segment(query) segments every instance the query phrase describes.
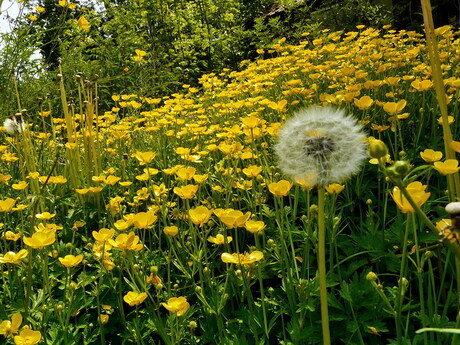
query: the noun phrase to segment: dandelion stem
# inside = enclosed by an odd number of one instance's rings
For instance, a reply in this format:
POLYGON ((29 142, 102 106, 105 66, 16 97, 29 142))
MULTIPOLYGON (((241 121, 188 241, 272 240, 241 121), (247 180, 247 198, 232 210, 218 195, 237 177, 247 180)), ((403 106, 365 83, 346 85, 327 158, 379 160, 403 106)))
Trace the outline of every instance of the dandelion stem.
POLYGON ((321 187, 318 190, 318 267, 319 273, 320 293, 321 315, 322 324, 323 342, 324 345, 330 345, 330 335, 329 324, 328 309, 326 272, 325 251, 325 216, 324 212, 325 204, 325 189, 321 187))

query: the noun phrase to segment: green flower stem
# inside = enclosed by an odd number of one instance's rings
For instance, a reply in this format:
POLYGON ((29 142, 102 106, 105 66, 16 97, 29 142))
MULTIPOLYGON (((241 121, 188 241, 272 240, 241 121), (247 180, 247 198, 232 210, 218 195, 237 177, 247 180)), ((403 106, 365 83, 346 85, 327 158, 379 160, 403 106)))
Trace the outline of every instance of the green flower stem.
MULTIPOLYGON (((433 225, 426 215, 415 202, 412 198, 410 194, 407 190, 403 185, 401 180, 397 179, 391 179, 394 183, 401 191, 417 214, 418 214, 431 231, 439 236, 439 232, 437 228, 433 225)), ((460 245, 456 242, 453 243, 447 239, 444 239, 442 242, 454 253, 456 262, 457 289, 457 301, 458 307, 460 310, 460 245)), ((457 327, 460 327, 460 317, 457 317, 457 327)))
MULTIPOLYGON (((262 275, 262 271, 259 264, 258 266, 257 264, 258 273, 258 277, 260 289, 261 297, 261 302, 263 313, 264 324, 264 328, 265 334, 267 341, 271 338, 269 336, 268 323, 266 310, 264 289, 262 275)), ((260 248, 259 240, 258 239, 258 235, 256 232, 255 236, 255 240, 256 248, 260 248)))
POLYGON ((326 236, 324 207, 325 205, 325 189, 321 187, 318 190, 318 268, 319 272, 320 294, 322 328, 323 338, 323 345, 331 345, 330 337, 328 309, 326 272, 325 251, 325 238, 326 236))
POLYGON ((398 293, 396 299, 396 308, 395 321, 397 336, 397 340, 399 345, 403 344, 402 339, 402 308, 405 291, 406 290, 403 284, 403 280, 406 269, 407 263, 407 245, 410 226, 409 218, 411 213, 408 213, 407 216, 406 224, 403 241, 402 242, 402 250, 401 259, 400 272, 398 282, 398 293))
MULTIPOLYGON (((423 279, 423 263, 420 256, 420 250, 416 226, 415 222, 415 218, 413 214, 409 214, 408 218, 411 223, 414 235, 415 250, 417 270, 416 274, 418 279, 420 304, 420 316, 422 323, 422 327, 424 328, 428 326, 426 323, 425 305, 425 301, 423 279)), ((428 345, 428 334, 425 332, 423 335, 424 345, 428 345)))
POLYGON ((144 343, 141 331, 139 327, 139 322, 140 316, 138 306, 137 304, 135 307, 135 315, 136 315, 133 322, 134 322, 135 330, 138 344, 140 342, 141 345, 142 345, 146 344, 144 343))
MULTIPOLYGON (((95 282, 95 294, 97 303, 97 307, 98 321, 100 337, 101 345, 105 345, 105 337, 104 326, 101 321, 101 309, 100 292, 100 288, 99 290, 100 285, 99 282, 95 282)), ((99 278, 100 281, 102 276, 102 274, 99 278)))
POLYGON ((288 252, 287 243, 284 232, 285 226, 283 214, 283 202, 282 198, 275 198, 275 207, 276 223, 279 229, 280 241, 281 267, 281 271, 283 284, 291 311, 291 315, 296 315, 296 299, 293 284, 292 269, 286 266, 292 261, 295 261, 295 257, 289 258, 287 254, 288 252))

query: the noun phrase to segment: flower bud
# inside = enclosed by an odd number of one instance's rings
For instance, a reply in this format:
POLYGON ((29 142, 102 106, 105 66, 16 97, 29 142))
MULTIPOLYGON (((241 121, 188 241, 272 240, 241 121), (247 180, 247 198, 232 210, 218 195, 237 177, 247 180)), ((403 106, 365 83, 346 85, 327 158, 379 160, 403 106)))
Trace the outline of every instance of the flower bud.
POLYGON ((366 279, 369 281, 374 282, 378 280, 378 276, 373 272, 369 272, 366 276, 366 279))
POLYGON ((377 140, 372 140, 369 144, 369 154, 371 158, 375 158, 377 159, 385 157, 388 153, 388 150, 386 145, 383 141, 376 139, 377 140))
POLYGON ((399 175, 397 176, 404 177, 410 170, 410 166, 409 162, 405 161, 396 161, 393 165, 394 168, 396 173, 399 175))
POLYGON ((105 314, 101 314, 99 317, 99 322, 104 325, 108 323, 109 319, 109 315, 105 314))
POLYGON ((406 176, 410 169, 410 164, 406 161, 396 161, 392 166, 386 169, 386 172, 388 176, 395 178, 402 178, 406 176))
POLYGON ((241 270, 237 270, 236 269, 235 274, 237 278, 241 278, 242 276, 242 271, 241 270))
POLYGON ((267 245, 272 248, 276 247, 276 242, 272 239, 268 239, 267 241, 267 245))
POLYGON ((315 215, 318 213, 318 206, 316 204, 312 204, 310 207, 310 212, 315 215))
POLYGON ((197 328, 197 322, 194 321, 190 321, 188 327, 189 325, 189 328, 193 330, 197 328))

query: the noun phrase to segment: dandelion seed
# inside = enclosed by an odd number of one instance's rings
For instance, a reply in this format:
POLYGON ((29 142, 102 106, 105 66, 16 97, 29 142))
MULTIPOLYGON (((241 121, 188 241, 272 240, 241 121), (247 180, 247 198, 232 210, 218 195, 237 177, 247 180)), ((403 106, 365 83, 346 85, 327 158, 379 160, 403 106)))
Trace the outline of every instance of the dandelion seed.
POLYGON ((330 107, 311 107, 296 114, 285 123, 279 134, 279 140, 275 147, 275 151, 278 157, 279 168, 296 182, 308 187, 319 186, 324 186, 334 183, 342 182, 358 171, 366 156, 366 144, 364 140, 365 134, 361 131, 361 127, 352 116, 346 116, 343 110, 330 107))

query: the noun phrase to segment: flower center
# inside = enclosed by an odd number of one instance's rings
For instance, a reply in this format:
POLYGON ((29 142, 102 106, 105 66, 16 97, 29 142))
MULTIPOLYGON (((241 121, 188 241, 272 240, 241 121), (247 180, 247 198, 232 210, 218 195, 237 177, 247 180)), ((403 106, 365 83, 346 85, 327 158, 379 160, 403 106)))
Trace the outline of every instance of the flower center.
POLYGON ((333 140, 327 137, 313 137, 315 138, 310 138, 305 141, 303 148, 304 153, 308 156, 313 156, 313 157, 321 160, 327 158, 329 154, 333 152, 336 146, 333 140))

